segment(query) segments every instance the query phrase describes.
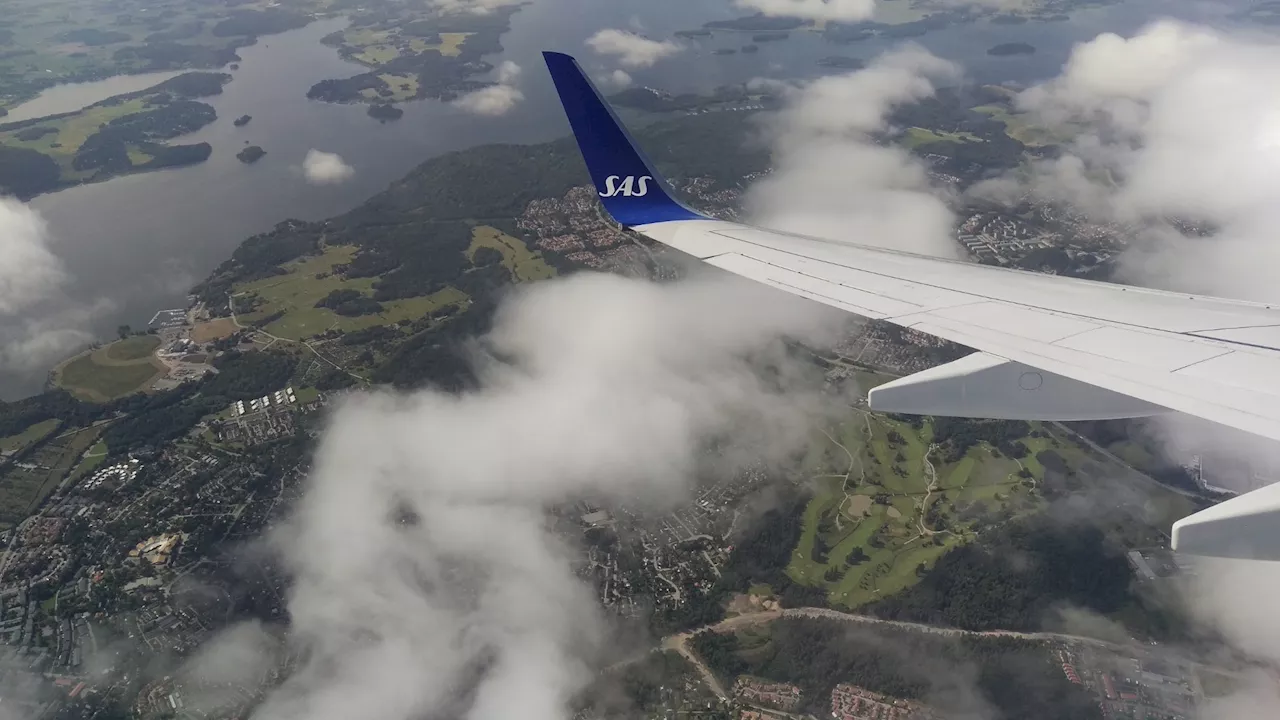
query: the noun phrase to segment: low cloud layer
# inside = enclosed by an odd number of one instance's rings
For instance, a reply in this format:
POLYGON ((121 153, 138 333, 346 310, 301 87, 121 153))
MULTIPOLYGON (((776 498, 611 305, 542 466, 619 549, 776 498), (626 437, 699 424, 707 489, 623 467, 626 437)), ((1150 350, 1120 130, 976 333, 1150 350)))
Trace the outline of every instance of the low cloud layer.
POLYGON ((303 167, 304 175, 308 183, 318 185, 342 183, 351 178, 355 172, 354 168, 346 163, 340 155, 311 149, 304 158, 303 167))
POLYGON ((23 203, 11 198, 0 198, 0 315, 11 315, 50 296, 66 279, 62 263, 48 248, 49 237, 46 224, 36 211, 23 203))
POLYGON ((650 67, 660 60, 674 55, 682 51, 682 46, 672 41, 655 41, 628 31, 613 29, 604 29, 591 36, 585 43, 597 54, 615 57, 623 67, 634 69, 650 67))
POLYGON ((51 239, 45 222, 36 210, 12 198, 0 198, 0 370, 30 372, 45 369, 94 339, 87 329, 92 320, 112 308, 105 299, 89 305, 74 304, 66 297, 65 286, 69 279, 62 262, 50 249, 51 239))
POLYGON ((768 16, 789 17, 820 21, 841 21, 852 22, 870 19, 874 14, 877 0, 736 0, 736 5, 743 9, 758 12, 768 16))
MULTIPOLYGON (((584 498, 654 508, 685 498, 708 439, 726 436, 751 456, 780 458, 805 440, 832 400, 818 394, 807 364, 788 360, 778 339, 783 334, 816 342, 832 340, 845 319, 839 313, 736 279, 657 285, 610 276, 582 274, 524 289, 500 308, 492 332, 477 345, 480 388, 457 396, 430 391, 405 395, 382 392, 352 398, 333 417, 296 516, 276 541, 294 578, 288 609, 301 666, 256 712, 260 720, 319 720, 372 716, 390 720, 442 716, 481 720, 566 718, 569 699, 593 677, 591 660, 602 638, 602 619, 594 596, 571 572, 570 552, 547 527, 544 511, 553 504, 584 498)), ((218 658, 240 656, 224 647, 218 658)))
POLYGON ((800 87, 782 87, 787 107, 769 119, 766 131, 773 147, 774 171, 748 189, 745 206, 755 222, 771 227, 846 241, 950 257, 959 253, 951 237, 954 216, 931 185, 924 165, 902 148, 875 143, 874 134, 887 130, 887 118, 894 107, 934 95, 934 80, 958 78, 959 68, 917 46, 908 46, 875 59, 867 68, 849 74, 825 77, 800 87))
POLYGON ((1036 164, 1029 179, 1006 180, 1004 190, 1072 202, 1094 215, 1142 225, 1144 237, 1122 261, 1125 280, 1247 299, 1273 300, 1279 297, 1273 271, 1280 263, 1280 246, 1274 232, 1280 221, 1280 100, 1272 90, 1280 81, 1280 44, 1271 38, 1231 34, 1174 21, 1160 21, 1127 38, 1107 33, 1076 47, 1059 78, 1025 91, 1017 101, 1041 123, 1073 139, 1062 157, 1036 164), (1213 238, 1185 237, 1167 221, 1175 216, 1213 229, 1213 238))
POLYGON ((453 13, 459 13, 463 12, 482 15, 490 13, 495 8, 512 5, 519 4, 519 0, 428 0, 429 5, 444 12, 453 13))
POLYGON ((514 62, 506 61, 497 69, 497 85, 489 86, 465 95, 457 99, 454 104, 469 113, 486 116, 502 116, 524 100, 523 92, 515 85, 523 70, 514 62))

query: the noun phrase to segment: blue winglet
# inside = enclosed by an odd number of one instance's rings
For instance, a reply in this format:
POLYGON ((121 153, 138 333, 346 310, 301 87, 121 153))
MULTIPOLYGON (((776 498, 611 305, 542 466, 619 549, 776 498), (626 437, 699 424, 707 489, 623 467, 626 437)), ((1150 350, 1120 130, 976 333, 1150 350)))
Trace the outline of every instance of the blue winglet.
POLYGON ((669 185, 648 160, 596 88, 586 76, 574 58, 563 53, 543 52, 544 57, 578 144, 603 205, 615 220, 626 227, 663 222, 706 218, 676 200, 669 185))

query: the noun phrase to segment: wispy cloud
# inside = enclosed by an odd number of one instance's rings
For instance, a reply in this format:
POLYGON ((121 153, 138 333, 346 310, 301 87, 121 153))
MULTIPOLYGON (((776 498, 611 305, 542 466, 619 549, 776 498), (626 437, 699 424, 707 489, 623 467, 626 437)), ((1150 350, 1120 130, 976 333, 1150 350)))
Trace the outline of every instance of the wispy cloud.
POLYGON ((682 52, 683 47, 672 41, 655 41, 625 30, 605 29, 596 33, 585 42, 596 53, 616 57, 623 67, 635 69, 649 67, 655 64, 660 60, 682 52))
POLYGON ((475 114, 489 116, 498 116, 506 114, 524 99, 524 93, 515 85, 522 72, 520 66, 513 62, 507 60, 497 69, 497 84, 466 94, 454 101, 455 105, 464 110, 475 114))
POLYGON ((773 146, 774 171, 747 190, 746 206, 755 221, 772 227, 864 244, 884 246, 952 257, 958 253, 950 235, 954 216, 931 185, 925 167, 905 150, 875 142, 872 134, 887 129, 887 117, 894 107, 933 95, 935 78, 956 78, 959 68, 919 47, 908 46, 875 59, 866 69, 844 75, 825 77, 800 87, 774 86, 786 96, 786 107, 767 121, 766 130, 773 146))
POLYGON ((769 16, 797 18, 824 21, 859 21, 871 18, 875 13, 876 0, 736 0, 736 5, 741 8, 758 12, 769 16))

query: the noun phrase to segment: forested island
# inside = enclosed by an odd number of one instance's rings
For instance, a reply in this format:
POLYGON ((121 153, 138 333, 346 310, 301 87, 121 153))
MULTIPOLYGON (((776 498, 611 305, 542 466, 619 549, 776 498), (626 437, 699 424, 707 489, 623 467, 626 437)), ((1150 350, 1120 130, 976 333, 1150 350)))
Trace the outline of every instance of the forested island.
MULTIPOLYGON (((325 37, 322 42, 336 48, 344 58, 369 67, 370 71, 345 78, 323 80, 310 88, 306 97, 327 102, 388 104, 408 100, 427 99, 450 100, 493 83, 471 79, 494 70, 493 66, 481 58, 501 51, 500 37, 509 29, 511 15, 520 10, 519 6, 496 8, 485 14, 462 13, 435 15, 406 4, 390 18, 383 13, 356 16, 351 27, 325 37)), ((394 119, 385 114, 378 119, 394 119)))
POLYGON ((264 149, 256 145, 250 145, 237 153, 237 159, 246 164, 253 164, 262 158, 267 153, 264 149))
POLYGON ((246 114, 239 117, 232 122, 235 127, 242 127, 248 124, 252 120, 251 116, 246 114))
POLYGON ((99 181, 122 174, 199 163, 207 159, 213 150, 208 143, 170 145, 164 142, 199 129, 216 120, 214 107, 192 99, 219 94, 232 76, 222 73, 193 72, 180 75, 143 90, 109 98, 78 111, 0 125, 0 190, 24 199, 76 184, 99 181), (84 136, 82 129, 87 126, 98 129, 84 136))
POLYGON ((857 58, 845 56, 829 56, 818 60, 818 66, 836 69, 857 70, 864 68, 866 64, 864 60, 857 58))
POLYGON ((987 54, 993 56, 1003 56, 1030 55, 1036 53, 1036 48, 1032 45, 1020 42, 1015 42, 1011 43, 1005 43, 996 45, 987 50, 987 54))
POLYGON ((368 108, 367 113, 369 116, 383 122, 398 120, 403 116, 404 110, 389 104, 373 104, 368 108))
POLYGON ((753 15, 729 20, 723 20, 707 22, 702 26, 706 30, 729 30, 758 33, 771 32, 783 32, 797 29, 810 25, 809 21, 792 17, 767 16, 762 13, 758 13, 753 15))

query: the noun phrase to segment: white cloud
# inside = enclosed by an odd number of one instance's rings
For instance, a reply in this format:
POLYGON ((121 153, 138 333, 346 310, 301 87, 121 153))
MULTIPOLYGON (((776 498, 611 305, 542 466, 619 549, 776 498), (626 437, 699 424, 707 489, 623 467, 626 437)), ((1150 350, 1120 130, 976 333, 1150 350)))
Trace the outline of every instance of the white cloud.
POLYGON ((450 13, 466 12, 481 15, 489 14, 495 8, 519 4, 519 0, 429 0, 429 4, 443 12, 450 13))
POLYGON ((870 19, 874 14, 877 0, 736 0, 737 6, 744 9, 756 11, 768 16, 789 17, 821 21, 841 21, 852 22, 870 19))
POLYGON ((787 97, 786 108, 771 118, 768 128, 774 155, 774 170, 747 190, 746 208, 755 221, 771 227, 851 242, 953 257, 959 252, 951 238, 952 214, 930 183, 924 166, 903 149, 875 143, 873 134, 887 129, 887 117, 895 106, 929 97, 935 92, 931 78, 955 78, 959 71, 954 65, 912 45, 879 57, 865 69, 850 74, 824 77, 799 88, 782 88, 787 97))
POLYGON ((606 76, 605 81, 607 84, 616 89, 624 89, 633 85, 633 79, 628 73, 618 68, 606 76))
POLYGON ((347 164, 340 155, 311 149, 305 157, 303 164, 304 175, 308 183, 319 185, 324 184, 338 184, 350 179, 354 174, 354 168, 347 164))
POLYGON ((12 198, 0 198, 0 315, 11 315, 49 297, 66 279, 62 263, 49 249, 47 227, 43 219, 33 208, 12 198))
POLYGON ((498 82, 501 84, 512 84, 518 79, 522 72, 521 66, 511 61, 504 61, 498 68, 497 72, 498 82))
POLYGON ((1121 260, 1126 279, 1185 290, 1264 300, 1280 299, 1272 269, 1280 265, 1280 246, 1274 230, 1280 223, 1280 98, 1272 91, 1280 82, 1280 43, 1255 35, 1234 35, 1174 21, 1160 21, 1127 38, 1108 33, 1076 47, 1061 76, 1020 95, 1019 105, 1037 116, 1039 122, 1076 136, 1062 159, 1037 165, 1028 188, 1042 196, 1074 202, 1096 215, 1141 223, 1147 228, 1141 241, 1121 260), (1218 228, 1214 238, 1184 238, 1163 221, 1170 215, 1207 222, 1218 228))
POLYGON ((620 64, 627 68, 641 68, 650 67, 660 60, 681 52, 683 48, 673 41, 655 41, 627 31, 615 29, 604 29, 591 36, 585 43, 596 53, 617 57, 620 64))
POLYGON ((506 114, 525 98, 522 91, 514 85, 522 73, 520 66, 513 62, 505 61, 497 70, 497 84, 467 94, 455 100, 454 104, 465 111, 480 115, 491 116, 498 116, 506 114))
POLYGON ((845 412, 843 401, 820 395, 810 367, 787 359, 780 334, 817 342, 834 339, 842 314, 731 277, 663 286, 609 276, 581 274, 523 289, 498 310, 491 334, 480 345, 512 363, 479 362, 480 388, 458 395, 427 391, 404 395, 382 392, 354 397, 336 411, 316 456, 314 469, 288 528, 275 538, 294 581, 288 607, 298 668, 254 714, 261 720, 333 720, 358 716, 395 720, 439 716, 484 720, 515 717, 548 720, 568 717, 568 700, 596 675, 590 660, 603 634, 602 616, 588 588, 572 574, 569 552, 547 527, 545 507, 581 498, 636 507, 662 507, 687 496, 708 439, 725 436, 750 457, 782 458, 806 439, 825 408, 845 412), (767 361, 774 372, 760 374, 751 359, 767 361))
POLYGON ((0 198, 0 321, 0 368, 22 372, 32 372, 48 368, 74 351, 89 344, 94 337, 87 329, 93 320, 112 309, 112 304, 104 300, 86 305, 73 303, 66 295, 64 286, 69 280, 61 260, 51 251, 47 226, 39 213, 29 206, 11 198, 0 198))

